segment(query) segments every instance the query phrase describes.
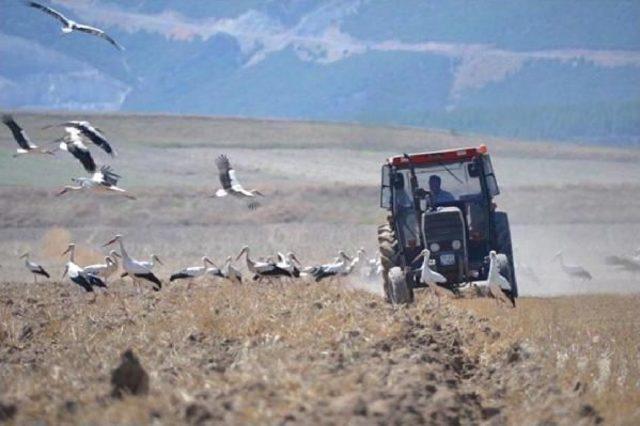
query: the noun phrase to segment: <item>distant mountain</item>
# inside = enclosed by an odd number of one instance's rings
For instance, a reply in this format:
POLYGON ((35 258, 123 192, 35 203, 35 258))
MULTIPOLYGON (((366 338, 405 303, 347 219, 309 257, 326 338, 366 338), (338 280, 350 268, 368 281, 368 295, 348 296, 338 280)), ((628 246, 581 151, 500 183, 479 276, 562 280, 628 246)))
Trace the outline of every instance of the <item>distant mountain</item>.
POLYGON ((62 35, 56 20, 18 1, 0 0, 0 107, 16 109, 116 110, 277 117, 433 127, 514 137, 564 139, 606 144, 640 146, 640 24, 640 3, 635 1, 599 1, 581 0, 542 2, 535 0, 496 1, 354 0, 263 0, 193 1, 171 0, 100 1, 94 0, 57 0, 47 3, 76 20, 104 28, 127 48, 122 54, 101 39, 80 34, 62 35))

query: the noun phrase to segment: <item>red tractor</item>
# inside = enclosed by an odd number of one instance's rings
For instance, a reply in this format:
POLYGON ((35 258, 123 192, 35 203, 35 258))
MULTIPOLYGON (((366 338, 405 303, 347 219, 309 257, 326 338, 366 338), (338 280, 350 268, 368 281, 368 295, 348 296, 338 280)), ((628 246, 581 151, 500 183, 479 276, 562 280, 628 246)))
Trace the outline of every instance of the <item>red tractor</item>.
POLYGON ((519 294, 514 269, 510 229, 507 214, 497 210, 493 199, 500 193, 487 147, 483 145, 477 147, 465 148, 390 157, 382 167, 381 207, 388 211, 388 223, 379 227, 378 234, 386 298, 393 303, 410 303, 413 299, 413 288, 425 286, 418 279, 421 262, 415 259, 427 247, 430 252, 429 267, 446 278, 444 286, 455 292, 472 282, 486 280, 489 268, 489 253, 493 250, 498 253, 500 274, 509 281, 510 289, 502 289, 513 302, 519 294))

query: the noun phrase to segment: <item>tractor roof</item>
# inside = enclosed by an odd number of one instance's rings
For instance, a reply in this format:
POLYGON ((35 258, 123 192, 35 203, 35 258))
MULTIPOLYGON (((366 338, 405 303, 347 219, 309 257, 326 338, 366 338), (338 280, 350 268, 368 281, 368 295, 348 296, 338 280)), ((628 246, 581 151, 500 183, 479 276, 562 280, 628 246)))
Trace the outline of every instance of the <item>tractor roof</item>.
POLYGON ((409 161, 414 166, 443 163, 449 163, 470 160, 480 155, 487 155, 488 151, 487 146, 483 144, 478 147, 471 147, 421 153, 410 154, 408 155, 409 159, 404 156, 396 156, 388 158, 388 164, 398 167, 405 167, 409 165, 409 161))

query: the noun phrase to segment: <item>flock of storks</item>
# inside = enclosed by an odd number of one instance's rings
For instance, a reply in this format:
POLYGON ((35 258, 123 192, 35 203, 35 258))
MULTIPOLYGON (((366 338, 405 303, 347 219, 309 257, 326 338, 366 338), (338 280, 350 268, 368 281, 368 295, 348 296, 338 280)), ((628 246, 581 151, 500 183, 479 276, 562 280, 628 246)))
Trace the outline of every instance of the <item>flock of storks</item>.
MULTIPOLYGON (((89 176, 72 178, 73 185, 66 186, 55 195, 81 190, 118 194, 131 199, 136 198, 117 185, 120 176, 108 165, 98 166, 84 141, 88 140, 113 158, 117 153, 106 137, 104 132, 87 121, 69 121, 44 127, 63 127, 66 134, 51 142, 52 148, 41 148, 34 144, 24 130, 11 115, 5 114, 1 120, 10 130, 18 146, 15 157, 30 154, 54 155, 59 150, 67 152, 77 159, 89 176)), ((253 260, 248 247, 244 247, 235 260, 245 256, 246 265, 254 280, 260 281, 278 278, 288 279, 309 276, 317 282, 329 277, 350 275, 360 265, 361 278, 379 276, 382 270, 379 258, 366 259, 362 248, 353 259, 341 251, 333 261, 325 264, 304 268, 293 253, 279 253, 275 256, 253 260)), ((130 276, 137 285, 142 280, 152 284, 154 290, 160 290, 163 282, 152 272, 156 261, 161 263, 159 258, 153 255, 150 261, 141 261, 131 258, 125 249, 122 236, 118 235, 104 246, 119 243, 121 252, 113 250, 105 258, 105 264, 81 266, 75 263, 75 245, 71 243, 63 254, 70 254, 63 276, 68 275, 71 280, 89 292, 93 292, 95 287, 106 288, 108 279, 120 269, 118 258, 122 260, 122 277, 130 276)), ((264 195, 256 189, 245 189, 238 180, 228 158, 221 154, 215 161, 218 170, 221 187, 211 196, 219 198, 229 195, 249 200, 248 206, 251 210, 260 206, 255 197, 264 195)), ((233 257, 228 257, 222 267, 218 267, 209 257, 204 256, 200 265, 185 268, 172 274, 169 280, 193 279, 201 277, 217 277, 242 283, 242 273, 232 265, 233 257)), ((75 22, 54 9, 34 1, 25 1, 25 5, 39 10, 55 18, 62 23, 62 33, 77 31, 102 38, 121 51, 125 48, 101 29, 75 22)), ((634 255, 611 256, 606 259, 608 264, 633 272, 640 272, 640 248, 634 255)), ((446 281, 441 275, 429 268, 428 263, 430 252, 425 250, 418 256, 424 258, 419 277, 422 282, 436 285, 446 281)), ((554 257, 559 260, 562 270, 572 278, 591 279, 591 274, 579 265, 566 265, 561 252, 554 257)), ((501 276, 494 267, 496 254, 492 252, 487 288, 509 287, 508 283, 500 283, 501 276)), ((38 275, 50 278, 49 273, 40 265, 30 260, 28 252, 20 257, 25 259, 25 267, 34 274, 34 281, 38 275)), ((522 265, 523 271, 527 272, 526 266, 522 265)))

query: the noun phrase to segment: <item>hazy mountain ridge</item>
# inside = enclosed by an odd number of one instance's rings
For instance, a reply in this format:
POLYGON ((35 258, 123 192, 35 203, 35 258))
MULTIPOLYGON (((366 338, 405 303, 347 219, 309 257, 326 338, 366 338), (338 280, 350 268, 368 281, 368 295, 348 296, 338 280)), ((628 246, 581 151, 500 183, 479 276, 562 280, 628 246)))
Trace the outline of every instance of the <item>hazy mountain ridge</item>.
POLYGON ((301 1, 179 2, 174 0, 124 2, 56 0, 52 3, 70 16, 105 28, 128 48, 122 56, 104 41, 75 34, 61 36, 54 20, 17 2, 5 1, 7 13, 0 16, 0 51, 6 59, 0 62, 0 106, 11 108, 83 109, 261 116, 423 126, 533 138, 577 139, 616 144, 638 144, 640 139, 640 31, 635 24, 640 16, 640 6, 631 2, 610 2, 608 8, 597 2, 564 2, 544 3, 521 0, 502 7, 496 2, 455 2, 444 5, 430 2, 340 1, 301 1), (37 45, 38 55, 19 55, 15 45, 37 45))

